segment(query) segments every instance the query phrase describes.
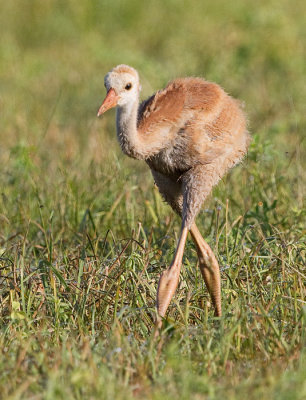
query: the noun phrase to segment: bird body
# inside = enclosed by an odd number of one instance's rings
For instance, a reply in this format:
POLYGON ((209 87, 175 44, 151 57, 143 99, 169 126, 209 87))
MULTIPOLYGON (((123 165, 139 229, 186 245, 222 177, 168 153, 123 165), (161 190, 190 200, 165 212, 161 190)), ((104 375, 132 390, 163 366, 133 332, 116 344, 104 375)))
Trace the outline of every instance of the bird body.
POLYGON ((145 160, 151 168, 170 177, 178 177, 196 165, 201 164, 205 165, 215 163, 221 178, 227 169, 236 164, 245 154, 249 138, 247 134, 246 123, 243 113, 238 102, 226 94, 220 86, 199 78, 182 78, 169 83, 164 90, 158 92, 142 103, 139 108, 137 129, 140 135, 150 142, 150 138, 156 131, 158 136, 162 131, 164 139, 163 147, 156 153, 144 154, 145 160))
POLYGON ((239 102, 231 97, 218 85, 200 78, 182 78, 171 81, 166 87, 139 104, 140 85, 137 70, 125 65, 118 65, 104 77, 107 95, 98 113, 98 117, 111 107, 117 106, 117 136, 123 152, 129 156, 146 162, 150 168, 154 179, 163 197, 182 218, 181 234, 173 262, 160 278, 157 299, 158 316, 164 316, 167 308, 178 282, 186 238, 189 230, 196 245, 202 274, 213 301, 217 315, 221 315, 220 274, 218 264, 212 251, 200 234, 195 224, 195 219, 204 200, 227 170, 239 162, 246 153, 250 138, 247 129, 246 119, 239 102))

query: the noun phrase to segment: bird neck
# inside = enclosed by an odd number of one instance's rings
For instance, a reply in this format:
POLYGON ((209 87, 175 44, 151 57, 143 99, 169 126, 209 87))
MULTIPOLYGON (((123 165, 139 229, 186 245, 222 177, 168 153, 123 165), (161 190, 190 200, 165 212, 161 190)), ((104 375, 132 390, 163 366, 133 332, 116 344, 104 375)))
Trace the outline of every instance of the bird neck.
POLYGON ((117 126, 117 136, 121 147, 123 152, 132 158, 143 159, 144 157, 141 150, 141 138, 137 130, 137 121, 139 102, 137 97, 134 102, 130 102, 122 106, 117 106, 117 114, 116 118, 117 126))

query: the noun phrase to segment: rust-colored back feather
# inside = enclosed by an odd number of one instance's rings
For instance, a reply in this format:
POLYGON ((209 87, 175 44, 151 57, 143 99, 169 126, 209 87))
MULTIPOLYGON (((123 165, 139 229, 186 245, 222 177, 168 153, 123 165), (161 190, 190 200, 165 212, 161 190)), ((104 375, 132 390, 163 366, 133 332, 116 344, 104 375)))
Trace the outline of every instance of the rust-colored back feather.
POLYGON ((166 86, 166 88, 157 92, 148 99, 143 102, 140 106, 138 116, 138 126, 137 126, 139 133, 143 134, 150 133, 158 127, 160 128, 164 124, 175 124, 181 116, 185 102, 185 93, 182 89, 182 85, 180 85, 174 81, 166 86))
POLYGON ((204 81, 203 79, 197 78, 187 78, 183 79, 184 87, 187 93, 185 108, 192 109, 201 110, 205 112, 210 112, 215 109, 215 107, 219 105, 222 94, 222 89, 217 85, 213 83, 204 81))
POLYGON ((179 121, 183 120, 186 114, 195 111, 200 111, 204 114, 214 113, 219 110, 222 101, 222 97, 226 95, 220 87, 214 83, 208 82, 200 78, 181 78, 173 81, 168 84, 165 89, 159 91, 143 102, 139 107, 138 120, 138 129, 139 133, 144 134, 149 133, 158 129, 164 124, 169 124, 169 128, 174 125, 179 121))

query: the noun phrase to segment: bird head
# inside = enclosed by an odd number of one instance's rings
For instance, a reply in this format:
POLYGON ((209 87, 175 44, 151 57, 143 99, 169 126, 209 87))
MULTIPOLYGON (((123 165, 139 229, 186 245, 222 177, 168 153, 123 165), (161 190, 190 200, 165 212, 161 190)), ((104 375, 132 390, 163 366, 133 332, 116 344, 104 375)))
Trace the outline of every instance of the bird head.
POLYGON ((129 66, 123 64, 117 66, 107 73, 104 79, 104 84, 107 91, 107 94, 99 110, 97 115, 98 117, 109 109, 118 106, 123 106, 134 101, 138 98, 139 90, 140 92, 139 77, 137 71, 133 68, 129 66))

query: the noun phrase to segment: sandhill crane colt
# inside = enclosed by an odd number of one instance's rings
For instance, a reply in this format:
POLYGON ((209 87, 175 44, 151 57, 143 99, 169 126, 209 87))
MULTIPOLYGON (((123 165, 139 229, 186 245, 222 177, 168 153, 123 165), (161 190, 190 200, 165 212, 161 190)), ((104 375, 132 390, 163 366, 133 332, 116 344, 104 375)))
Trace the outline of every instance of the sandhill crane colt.
POLYGON ((107 94, 98 112, 98 117, 109 109, 116 106, 117 137, 123 152, 130 157, 145 161, 148 165, 161 194, 165 200, 182 218, 181 232, 173 260, 169 268, 161 274, 157 292, 157 324, 159 328, 179 281, 179 277, 186 240, 189 230, 196 247, 200 269, 214 305, 216 316, 221 316, 221 289, 219 265, 213 252, 201 235, 195 223, 195 219, 205 199, 223 175, 232 167, 240 161, 245 154, 250 140, 246 125, 246 119, 238 101, 231 97, 218 85, 200 78, 188 77, 174 80, 139 105, 140 86, 138 72, 132 67, 125 65, 118 65, 107 74, 104 79, 107 94))

